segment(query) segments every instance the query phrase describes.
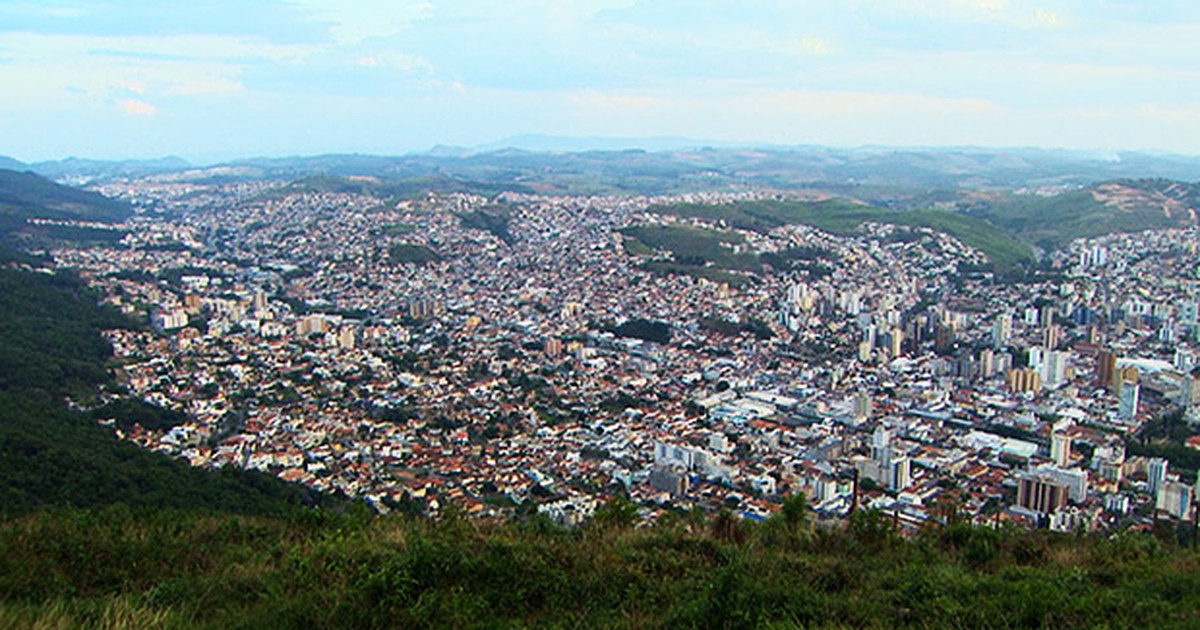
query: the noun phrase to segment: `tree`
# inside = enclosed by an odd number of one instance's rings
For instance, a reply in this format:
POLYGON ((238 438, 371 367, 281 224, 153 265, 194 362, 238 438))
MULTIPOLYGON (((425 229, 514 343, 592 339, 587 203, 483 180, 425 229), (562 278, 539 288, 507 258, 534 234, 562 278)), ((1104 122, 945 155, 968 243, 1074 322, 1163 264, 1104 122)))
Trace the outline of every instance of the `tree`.
POLYGON ((793 532, 797 531, 805 525, 807 521, 809 508, 806 495, 802 493, 786 497, 783 502, 781 513, 786 524, 793 532))
POLYGON ((640 517, 638 506, 623 496, 615 495, 596 510, 591 520, 594 525, 602 530, 615 529, 628 529, 637 523, 640 517))

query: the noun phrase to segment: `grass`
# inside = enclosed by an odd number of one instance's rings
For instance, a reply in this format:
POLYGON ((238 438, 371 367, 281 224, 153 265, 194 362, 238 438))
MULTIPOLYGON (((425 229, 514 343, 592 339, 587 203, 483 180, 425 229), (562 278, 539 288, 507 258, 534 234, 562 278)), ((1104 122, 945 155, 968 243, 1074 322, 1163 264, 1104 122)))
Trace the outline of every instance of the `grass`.
POLYGON ((359 513, 306 513, 287 518, 211 516, 175 511, 134 511, 114 508, 96 511, 52 511, 0 522, 0 627, 474 627, 478 626, 675 627, 896 627, 1126 626, 1150 622, 1166 627, 1194 627, 1200 607, 1200 564, 1196 552, 1135 533, 1109 538, 983 529, 960 525, 930 529, 909 540, 896 536, 887 517, 864 511, 845 528, 819 529, 781 515, 757 525, 728 518, 669 513, 658 526, 633 529, 622 510, 610 510, 578 530, 561 529, 540 518, 505 524, 471 522, 453 515, 440 522, 359 513))

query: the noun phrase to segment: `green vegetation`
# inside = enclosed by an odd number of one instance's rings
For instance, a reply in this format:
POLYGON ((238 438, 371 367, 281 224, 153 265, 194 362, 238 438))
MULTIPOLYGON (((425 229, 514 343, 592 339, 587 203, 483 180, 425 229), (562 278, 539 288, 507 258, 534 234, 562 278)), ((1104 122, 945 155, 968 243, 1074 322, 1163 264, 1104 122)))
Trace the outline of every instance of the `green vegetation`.
POLYGON ((1032 253, 1029 247, 1013 236, 995 225, 977 218, 955 212, 931 209, 905 212, 891 222, 912 227, 925 227, 954 236, 967 245, 983 252, 996 270, 1005 271, 1032 261, 1032 253))
POLYGON ((32 216, 41 218, 103 222, 118 222, 128 217, 131 212, 129 206, 123 202, 108 198, 94 192, 63 186, 33 173, 0 170, 0 214, 33 212, 32 216))
POLYGON ((88 292, 80 280, 69 273, 46 274, 0 269, 0 340, 0 391, 39 392, 60 399, 65 395, 85 400, 94 396, 96 385, 107 381, 104 363, 111 354, 111 349, 96 331, 101 329, 124 327, 128 325, 115 310, 98 307, 95 296, 88 292))
POLYGON ((489 232, 507 244, 512 244, 514 240, 508 228, 510 217, 509 213, 504 209, 499 207, 492 207, 458 215, 463 228, 483 230, 489 232))
POLYGON ((718 317, 704 317, 699 320, 700 328, 729 336, 736 336, 742 333, 748 333, 761 340, 773 338, 773 333, 768 325, 759 318, 751 318, 739 323, 732 322, 718 317))
POLYGON ((130 431, 139 425, 143 430, 154 431, 168 430, 185 422, 188 417, 182 412, 164 408, 136 399, 116 399, 92 410, 90 414, 95 421, 112 420, 117 427, 124 431, 130 431))
POLYGON ((602 328, 620 337, 634 338, 663 344, 669 343, 671 336, 671 326, 664 322, 639 318, 634 318, 616 326, 602 328))
POLYGON ((125 233, 120 231, 94 228, 49 225, 37 226, 27 223, 30 218, 49 219, 59 221, 83 221, 109 223, 122 221, 132 213, 128 205, 93 192, 63 186, 32 173, 0 170, 0 240, 10 240, 17 237, 38 244, 59 240, 67 240, 92 243, 111 244, 121 239, 125 233))
POLYGON ((647 225, 626 227, 619 231, 624 237, 624 245, 627 253, 634 256, 649 257, 660 251, 670 252, 672 260, 648 260, 640 264, 640 268, 653 273, 687 275, 739 287, 750 281, 750 276, 735 271, 760 271, 762 266, 757 255, 746 253, 736 253, 728 246, 743 243, 745 239, 738 233, 687 226, 670 226, 647 225))
MULTIPOLYGON (((293 193, 324 192, 367 195, 389 200, 404 199, 422 199, 433 193, 453 193, 458 192, 485 195, 495 195, 506 191, 531 192, 527 187, 515 183, 503 184, 468 180, 433 174, 396 177, 383 174, 378 177, 344 176, 323 172, 300 178, 283 187, 264 193, 261 198, 268 199, 281 198, 293 193)), ((323 169, 316 164, 318 171, 323 169)))
POLYGON ((760 255, 761 261, 779 271, 803 271, 813 278, 820 278, 831 274, 836 263, 841 259, 836 252, 819 248, 806 246, 790 247, 778 252, 767 252, 760 255))
POLYGON ((96 417, 114 418, 121 427, 137 423, 162 427, 179 420, 173 413, 134 401, 118 401, 94 410, 95 415, 71 411, 63 403, 65 396, 84 404, 93 401, 100 388, 115 388, 105 368, 112 351, 98 333, 99 329, 129 326, 113 309, 101 307, 79 279, 66 272, 47 274, 0 268, 0 365, 0 515, 14 515, 54 506, 98 507, 119 503, 131 506, 172 507, 206 511, 254 514, 281 514, 318 499, 315 493, 264 474, 237 470, 205 471, 117 439, 111 429, 98 425, 96 417))
POLYGON ((389 236, 401 236, 410 234, 415 231, 416 227, 415 225, 407 223, 396 223, 383 226, 382 233, 389 236))
POLYGON ((432 262, 438 262, 443 259, 436 251, 427 246, 406 243, 392 245, 389 250, 389 256, 392 261, 398 263, 413 263, 418 265, 422 265, 432 262))
POLYGON ((683 264, 666 261, 648 261, 638 266, 643 270, 660 275, 685 275, 708 280, 713 282, 726 284, 732 287, 741 287, 751 282, 751 277, 747 275, 726 271, 716 267, 683 264))
POLYGON ((947 233, 984 252, 997 269, 1008 269, 1032 259, 1030 249, 1002 229, 981 219, 953 212, 937 210, 896 211, 840 200, 804 202, 763 200, 722 205, 698 204, 683 204, 652 207, 652 211, 684 217, 699 218, 747 230, 762 231, 789 224, 805 224, 836 234, 845 235, 855 234, 863 221, 914 227, 924 227, 947 233))
MULTIPOLYGON (((651 250, 664 250, 672 253, 675 263, 700 266, 710 264, 716 268, 728 270, 759 271, 762 267, 755 254, 734 253, 729 246, 744 243, 744 238, 738 233, 686 226, 645 225, 627 227, 620 230, 628 242, 640 244, 651 250)), ((631 245, 636 249, 645 251, 636 245, 631 245)))
POLYGON ((585 527, 565 531, 538 517, 506 525, 469 522, 453 515, 439 522, 401 517, 316 513, 293 519, 196 515, 189 512, 116 509, 47 512, 0 523, 0 626, 98 626, 113 617, 129 624, 171 627, 664 627, 1130 627, 1151 623, 1165 627, 1195 627, 1200 606, 1200 556, 1148 535, 1130 534, 1109 538, 984 529, 961 524, 929 529, 908 540, 895 535, 889 517, 869 511, 856 514, 845 528, 814 528, 800 500, 792 499, 780 514, 756 525, 723 513, 709 519, 694 513, 670 513, 654 527, 637 529, 636 507, 623 500, 610 501, 585 527))
POLYGON ((1127 452, 1131 455, 1165 458, 1170 462, 1170 471, 1178 473, 1187 481, 1194 481, 1200 468, 1200 450, 1186 446, 1186 440, 1197 433, 1185 420, 1182 411, 1174 410, 1146 423, 1134 437, 1127 441, 1127 452))
POLYGON ((1194 185, 1162 180, 1119 181, 1120 192, 1128 198, 1125 205, 1098 200, 1094 194, 1095 186, 1050 196, 1009 194, 995 201, 972 204, 970 212, 1031 242, 1048 249, 1059 248, 1075 238, 1092 238, 1109 234, 1195 225, 1195 220, 1186 211, 1164 212, 1164 202, 1176 199, 1193 208, 1197 197, 1194 185))

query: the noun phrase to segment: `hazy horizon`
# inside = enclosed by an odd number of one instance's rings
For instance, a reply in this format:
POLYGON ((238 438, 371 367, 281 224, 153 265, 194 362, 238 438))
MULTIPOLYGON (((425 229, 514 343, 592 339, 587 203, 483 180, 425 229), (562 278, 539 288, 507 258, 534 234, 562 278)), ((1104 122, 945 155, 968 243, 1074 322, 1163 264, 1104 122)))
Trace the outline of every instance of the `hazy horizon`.
POLYGON ((928 145, 900 145, 866 144, 847 146, 820 144, 780 144, 724 142, 685 138, 649 138, 547 136, 539 134, 522 134, 500 140, 471 146, 440 144, 418 149, 389 152, 374 152, 350 150, 303 153, 256 153, 189 156, 180 152, 136 157, 124 156, 98 157, 90 155, 63 155, 34 160, 0 152, 0 162, 6 157, 30 166, 74 160, 117 163, 181 160, 193 167, 207 167, 262 160, 307 159, 334 156, 365 156, 385 158, 397 158, 443 154, 452 159, 458 151, 463 156, 477 156, 508 151, 521 151, 540 154, 637 151, 660 153, 707 150, 796 152, 811 151, 825 151, 845 153, 936 152, 972 154, 1036 152, 1057 153, 1099 161, 1120 162, 1123 155, 1135 154, 1168 159, 1199 159, 1200 154, 1170 151, 1127 149, 1096 149, 1034 146, 928 145))
POLYGON ((176 154, 198 164, 252 157, 349 153, 396 155, 427 151, 437 145, 480 147, 527 135, 573 138, 695 138, 704 143, 741 146, 1027 147, 1195 154, 1200 146, 1200 91, 1189 61, 1200 54, 1200 6, 1173 0, 1149 6, 1126 0, 923 0, 769 3, 609 0, 535 1, 498 5, 484 2, 281 0, 176 4, 136 0, 129 2, 16 3, 0 6, 0 76, 7 94, 0 106, 1 154, 29 163, 75 156, 92 159, 144 159, 176 154))

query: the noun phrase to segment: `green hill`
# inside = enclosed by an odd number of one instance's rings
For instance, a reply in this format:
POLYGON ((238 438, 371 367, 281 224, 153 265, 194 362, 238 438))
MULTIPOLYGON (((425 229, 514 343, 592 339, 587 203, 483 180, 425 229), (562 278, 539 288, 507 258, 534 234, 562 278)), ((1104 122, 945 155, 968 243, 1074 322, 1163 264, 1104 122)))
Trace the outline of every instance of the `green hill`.
POLYGON ((1024 240, 1048 249, 1060 247, 1077 238, 1091 238, 1117 233, 1197 225, 1197 210, 1200 206, 1200 185, 1159 179, 1113 181, 1051 195, 1005 193, 985 196, 962 204, 966 212, 1010 231, 1024 240))
POLYGON ((385 199, 400 199, 423 198, 432 193, 446 194, 458 192, 493 196, 506 191, 532 192, 528 187, 514 183, 502 185, 483 181, 467 180, 441 174, 425 174, 408 177, 400 177, 390 174, 379 176, 345 176, 324 173, 309 175, 296 180, 281 188, 265 193, 263 198, 278 198, 295 193, 319 192, 370 195, 385 199))
MULTIPOLYGON (((98 333, 99 329, 129 325, 115 311, 97 306, 96 299, 77 278, 65 272, 47 274, 0 267, 0 396, 0 514, 19 514, 54 506, 98 507, 119 503, 131 506, 166 507, 252 514, 279 514, 318 499, 312 492, 264 474, 233 470, 209 471, 192 468, 185 463, 117 439, 112 430, 98 425, 89 415, 67 409, 65 398, 84 403, 94 400, 100 388, 114 389, 105 365, 112 351, 98 333)), ((131 413, 147 414, 146 406, 138 406, 131 413)))
POLYGON ((947 233, 984 252, 998 270, 1008 270, 1031 259, 1032 253, 1029 248, 1003 229, 982 219, 951 211, 933 210, 897 211, 841 200, 806 202, 763 200, 720 205, 704 204, 684 204, 657 206, 650 210, 663 214, 704 219, 747 230, 764 231, 783 225, 794 224, 808 225, 836 234, 854 234, 861 223, 870 222, 928 228, 947 233))
POLYGON ((60 185, 33 173, 0 169, 0 241, 17 239, 25 241, 39 242, 48 239, 59 239, 83 241, 114 241, 123 236, 123 232, 89 228, 53 226, 36 226, 29 223, 28 219, 48 219, 58 221, 78 221, 102 223, 115 223, 127 219, 132 211, 128 204, 93 192, 60 185))

